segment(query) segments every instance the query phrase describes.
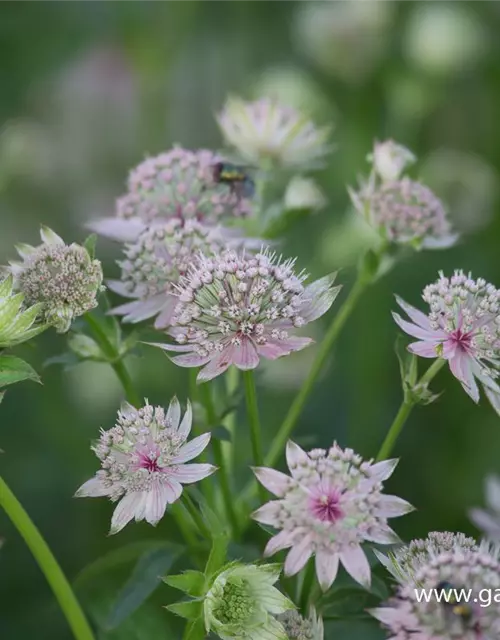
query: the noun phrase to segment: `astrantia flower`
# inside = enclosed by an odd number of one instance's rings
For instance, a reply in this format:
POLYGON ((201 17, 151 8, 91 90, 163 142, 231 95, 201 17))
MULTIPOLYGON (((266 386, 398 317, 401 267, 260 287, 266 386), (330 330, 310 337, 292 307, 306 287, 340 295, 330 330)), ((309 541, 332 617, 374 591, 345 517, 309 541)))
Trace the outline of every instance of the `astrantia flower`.
POLYGON ((283 627, 274 616, 294 608, 294 604, 273 586, 280 576, 280 566, 275 564, 253 565, 233 564, 218 574, 204 600, 204 617, 206 631, 215 633, 224 640, 288 640, 283 627))
POLYGON ((285 630, 288 640, 324 640, 324 626, 321 617, 317 616, 316 611, 312 609, 308 618, 304 618, 295 610, 288 611, 278 617, 285 630))
POLYGON ((171 359, 178 365, 189 367, 204 366, 197 377, 200 382, 212 379, 233 365, 242 370, 254 369, 258 366, 260 357, 275 359, 306 347, 313 341, 309 338, 292 335, 292 331, 322 316, 331 306, 340 288, 332 286, 335 276, 329 275, 304 287, 305 274, 296 275, 293 270, 294 260, 280 261, 266 250, 252 257, 242 252, 226 251, 213 257, 200 256, 185 277, 181 278, 178 289, 179 303, 175 310, 169 334, 176 338, 178 345, 156 344, 162 349, 183 353, 171 359))
POLYGON ((454 550, 442 553, 430 559, 415 575, 415 581, 419 586, 418 590, 413 583, 402 587, 395 598, 389 601, 386 605, 370 612, 387 628, 390 640, 494 640, 500 637, 500 603, 494 601, 494 597, 500 584, 500 565, 497 552, 483 545, 479 550, 471 549, 454 550), (458 607, 453 606, 453 600, 447 603, 442 592, 449 598, 451 589, 456 589, 458 595, 462 589, 471 594, 469 603, 462 601, 458 607), (429 602, 422 595, 422 589, 428 590, 429 602), (436 597, 433 588, 441 595, 441 603, 436 597), (416 599, 420 593, 420 602, 416 599))
POLYGON ((239 98, 233 97, 228 99, 217 120, 227 144, 235 148, 245 161, 259 165, 270 163, 285 167, 295 167, 308 164, 329 152, 328 141, 330 131, 329 127, 317 128, 308 116, 293 108, 269 98, 262 98, 253 102, 247 102, 239 98))
POLYGON ((370 565, 360 545, 365 541, 387 544, 397 542, 398 538, 387 523, 387 519, 402 515, 412 510, 412 506, 400 498, 382 494, 382 484, 392 473, 398 461, 390 460, 374 464, 365 461, 350 449, 343 450, 335 443, 329 450, 315 449, 307 453, 290 441, 285 452, 291 477, 269 468, 256 468, 255 473, 259 482, 280 499, 267 502, 252 515, 255 520, 281 530, 266 546, 265 555, 269 556, 282 549, 290 548, 284 567, 286 575, 294 575, 302 569, 312 555, 316 556, 316 573, 322 589, 327 590, 335 579, 340 561, 353 578, 364 586, 369 586, 371 579, 370 565))
POLYGON ((135 242, 126 244, 124 248, 126 259, 119 263, 122 269, 121 280, 108 282, 109 288, 119 294, 135 300, 114 309, 113 313, 124 316, 124 322, 139 322, 159 314, 155 324, 156 328, 164 328, 169 325, 177 302, 176 289, 180 276, 186 273, 200 253, 207 255, 220 251, 229 246, 247 245, 251 246, 252 242, 238 235, 237 229, 230 229, 219 226, 207 226, 193 219, 185 221, 176 217, 161 224, 157 223, 144 229, 135 242))
POLYGON ((178 400, 174 397, 166 413, 161 407, 153 407, 148 404, 138 410, 125 402, 118 414, 116 426, 107 431, 102 431, 99 440, 93 448, 103 467, 94 477, 81 486, 75 497, 108 497, 113 501, 119 501, 112 518, 111 533, 117 533, 134 518, 138 521, 143 519, 155 526, 163 516, 167 505, 178 500, 182 493, 182 484, 197 482, 213 473, 216 468, 209 464, 184 464, 200 454, 208 444, 211 433, 206 433, 187 442, 192 422, 192 410, 189 402, 181 422, 181 410, 178 400))
POLYGON ((486 502, 488 510, 476 508, 470 511, 470 515, 471 519, 478 528, 483 531, 486 536, 494 540, 500 541, 500 478, 497 476, 489 476, 486 481, 486 502))
POLYGON ((42 226, 41 233, 43 244, 36 247, 25 244, 17 245, 17 250, 24 262, 10 262, 10 270, 14 277, 14 287, 23 293, 25 304, 29 306, 36 304, 41 304, 42 318, 62 333, 68 331, 73 319, 98 306, 97 295, 101 290, 103 277, 101 263, 97 260, 93 260, 85 248, 76 244, 66 245, 60 237, 48 228, 42 226))
POLYGON ((453 233, 443 204, 431 190, 422 184, 402 175, 403 169, 415 158, 410 151, 392 141, 377 143, 372 154, 368 157, 373 163, 372 171, 368 180, 362 183, 359 191, 348 190, 355 207, 385 240, 400 244, 408 244, 417 248, 447 248, 456 242, 457 235, 453 233))
POLYGON ((419 340, 410 344, 408 348, 414 354, 428 358, 443 358, 448 361, 452 373, 461 383, 465 391, 475 402, 479 402, 479 390, 476 380, 480 381, 488 398, 496 411, 500 414, 500 388, 495 381, 500 363, 500 291, 481 278, 473 280, 470 273, 466 275, 463 271, 457 270, 451 278, 445 277, 441 271, 439 280, 425 287, 422 298, 431 306, 428 316, 397 297, 397 302, 413 322, 404 321, 397 313, 392 315, 402 330, 419 340))
POLYGON ((251 202, 226 184, 219 184, 215 178, 215 165, 222 159, 210 150, 189 150, 174 146, 172 150, 147 159, 131 171, 128 180, 128 192, 117 200, 116 217, 97 220, 90 225, 95 231, 113 239, 134 241, 141 229, 140 223, 148 225, 154 221, 174 218, 195 219, 207 223, 214 222, 223 216, 242 217, 251 213, 251 202))
POLYGON ((36 320, 42 309, 42 305, 36 304, 26 309, 23 307, 24 297, 22 293, 13 294, 13 278, 11 274, 5 279, 0 279, 0 348, 11 347, 17 344, 27 341, 41 332, 46 329, 46 325, 35 324, 36 320))
POLYGON ((392 575, 402 584, 415 584, 415 576, 421 568, 427 564, 431 559, 442 553, 463 550, 479 550, 476 541, 472 538, 466 536, 462 533, 440 532, 431 532, 426 539, 417 539, 391 553, 387 556, 375 550, 376 556, 392 575))

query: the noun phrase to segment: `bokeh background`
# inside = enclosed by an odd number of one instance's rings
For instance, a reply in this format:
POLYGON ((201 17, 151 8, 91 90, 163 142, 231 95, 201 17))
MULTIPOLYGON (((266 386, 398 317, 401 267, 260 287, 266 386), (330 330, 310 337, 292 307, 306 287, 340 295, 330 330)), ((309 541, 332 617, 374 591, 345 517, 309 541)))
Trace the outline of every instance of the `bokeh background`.
MULTIPOLYGON (((455 225, 464 235, 459 245, 449 251, 414 254, 367 293, 347 326, 299 424, 297 439, 305 444, 327 445, 335 438, 366 456, 373 456, 401 401, 398 366, 393 347, 397 332, 390 315, 395 291, 417 305, 422 288, 442 269, 463 268, 500 285, 500 213, 499 208, 500 114, 500 5, 494 2, 346 1, 321 2, 3 2, 0 11, 0 263, 14 257, 14 242, 36 242, 40 222, 49 225, 69 241, 83 241, 87 219, 114 211, 114 199, 123 192, 128 168, 174 144, 220 148, 222 142, 213 117, 229 92, 250 98, 269 93, 309 111, 319 124, 334 122, 335 151, 316 178, 329 204, 319 212, 298 222, 282 241, 283 253, 299 255, 299 263, 316 277, 341 266, 340 279, 348 290, 357 258, 371 240, 369 233, 350 210, 346 189, 367 167, 365 159, 374 139, 396 138, 420 157, 415 171, 447 202, 455 225)), ((110 428, 123 393, 107 366, 89 363, 69 370, 43 363, 66 350, 65 339, 52 331, 19 352, 41 372, 44 386, 26 383, 10 390, 0 408, 1 472, 23 502, 72 580, 93 560, 122 544, 177 535, 168 516, 155 531, 143 523, 130 526, 116 538, 106 537, 112 506, 104 500, 75 501, 73 491, 97 469, 89 444, 101 425, 110 428)), ((415 410, 396 449, 402 460, 388 487, 417 506, 417 512, 398 521, 396 529, 406 539, 444 528, 475 533, 467 518, 467 509, 482 502, 484 475, 500 471, 500 419, 484 400, 476 407, 448 372, 443 371, 432 386, 443 393, 435 404, 415 410)), ((66 640, 71 637, 40 571, 9 522, 0 513, 0 535, 5 541, 0 554, 0 637, 9 640, 66 640)), ((259 370, 260 403, 266 438, 271 438, 314 356, 311 350, 259 370)), ((141 393, 155 403, 166 403, 174 393, 186 399, 187 372, 173 367, 163 355, 152 350, 128 362, 141 393)), ((116 247, 101 241, 97 249, 109 275, 115 272, 116 247)), ((129 633, 102 634, 101 638, 160 638, 147 624, 129 633)), ((340 624, 337 637, 371 639, 369 627, 352 625, 346 634, 340 624)), ((335 309, 318 323, 318 339, 335 309)), ((237 454, 244 460, 246 449, 242 444, 237 454)), ((244 438, 244 416, 238 420, 244 438)), ((165 591, 158 601, 169 602, 165 591)), ((334 306, 339 309, 345 290, 334 306)))

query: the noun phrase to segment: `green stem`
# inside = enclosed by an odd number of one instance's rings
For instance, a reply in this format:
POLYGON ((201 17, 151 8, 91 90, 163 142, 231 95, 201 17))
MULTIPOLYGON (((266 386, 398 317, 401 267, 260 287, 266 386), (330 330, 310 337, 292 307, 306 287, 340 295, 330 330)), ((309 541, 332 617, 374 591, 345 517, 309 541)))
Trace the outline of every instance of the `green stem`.
MULTIPOLYGON (((389 457, 400 434, 412 410, 416 403, 416 401, 410 397, 406 397, 403 401, 378 453, 376 459, 378 461, 384 460, 389 457)), ((435 360, 425 373, 415 385, 420 387, 428 385, 444 365, 446 361, 440 358, 435 360)))
MULTIPOLYGON (((264 465, 262 446, 261 430, 254 376, 253 371, 243 371, 248 417, 249 421, 253 456, 253 460, 254 466, 259 467, 264 465)), ((267 499, 265 488, 259 484, 259 496, 264 503, 267 499)))
POLYGON ((25 510, 2 478, 0 476, 0 504, 26 543, 51 587, 73 633, 74 637, 78 640, 95 640, 92 631, 67 579, 45 541, 25 510))
MULTIPOLYGON (((235 508, 227 466, 224 464, 224 460, 221 440, 214 438, 211 440, 215 463, 218 468, 217 475, 221 490, 227 516, 232 527, 235 535, 237 535, 238 529, 238 521, 235 508)), ((212 429, 216 426, 217 418, 210 387, 208 383, 205 383, 200 386, 200 391, 206 411, 209 428, 212 429)))
POLYGON ((123 361, 120 357, 115 348, 102 328, 97 320, 89 312, 83 316, 93 335, 106 356, 109 358, 109 364, 111 365, 120 381, 125 392, 126 398, 129 403, 136 407, 142 406, 141 400, 135 389, 129 373, 123 361))
POLYGON ((182 498, 184 505, 195 523, 200 532, 203 536, 209 540, 212 538, 211 532, 206 525, 200 513, 200 511, 193 502, 187 491, 183 491, 182 498))

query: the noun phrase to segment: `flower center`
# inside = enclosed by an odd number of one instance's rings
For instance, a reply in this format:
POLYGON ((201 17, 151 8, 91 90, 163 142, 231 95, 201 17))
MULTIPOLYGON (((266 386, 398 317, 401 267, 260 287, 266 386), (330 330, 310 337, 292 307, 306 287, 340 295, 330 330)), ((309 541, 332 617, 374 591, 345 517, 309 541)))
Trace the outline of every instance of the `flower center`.
POLYGON ((151 473, 158 472, 162 472, 162 467, 158 464, 158 460, 160 456, 160 451, 151 450, 147 451, 143 451, 137 452, 137 458, 136 469, 145 469, 151 473))
POLYGON ((336 490, 330 489, 325 491, 321 491, 310 498, 309 508, 314 517, 324 522, 328 522, 332 523, 336 522, 344 517, 344 513, 340 506, 340 493, 336 490))
POLYGON ((214 612, 217 619, 224 624, 244 623, 250 616, 253 610, 254 601, 245 584, 241 584, 227 583, 224 587, 222 600, 220 604, 214 612))
POLYGON ((471 334, 469 331, 468 333, 464 332, 460 329, 457 329, 450 334, 450 338, 454 344, 455 343, 457 347, 464 351, 468 351, 471 346, 471 334))

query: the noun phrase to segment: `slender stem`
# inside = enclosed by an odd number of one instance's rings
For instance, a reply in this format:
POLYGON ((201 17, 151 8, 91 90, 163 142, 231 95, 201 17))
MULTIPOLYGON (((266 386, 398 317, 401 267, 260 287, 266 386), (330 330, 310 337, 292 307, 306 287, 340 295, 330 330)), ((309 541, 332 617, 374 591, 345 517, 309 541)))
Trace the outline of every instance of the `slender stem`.
MULTIPOLYGON (((258 467, 263 466, 264 462, 263 456, 261 430, 254 376, 253 370, 243 371, 248 416, 249 420, 254 466, 258 467)), ((265 488, 259 484, 258 490, 261 500, 265 502, 267 498, 265 488)))
POLYGON ((2 478, 0 476, 0 504, 26 543, 51 587, 73 633, 74 637, 78 640, 94 640, 92 631, 67 579, 45 541, 25 510, 2 478))
POLYGON ((195 523, 200 532, 203 536, 209 540, 212 538, 211 533, 204 521, 201 515, 199 510, 193 502, 191 498, 187 492, 183 490, 182 498, 184 505, 195 523))
POLYGON ((315 582, 315 566, 313 560, 309 560, 302 572, 302 580, 300 588, 299 606, 304 616, 308 615, 308 608, 315 582))
MULTIPOLYGON (((224 460, 231 472, 234 468, 235 463, 234 456, 236 449, 236 411, 234 410, 224 419, 224 424, 230 434, 231 440, 228 442, 223 442, 222 447, 224 456, 224 460)), ((226 390, 226 401, 228 407, 234 399, 234 395, 238 387, 239 381, 239 370, 234 366, 229 368, 225 376, 226 390)))
POLYGON ((136 407, 141 406, 141 401, 139 396, 135 390, 131 377, 123 361, 119 356, 115 348, 102 328, 97 320, 89 313, 83 316, 93 335, 105 354, 109 359, 109 364, 111 365, 120 381, 125 392, 126 398, 128 402, 136 407))
MULTIPOLYGON (((213 438, 211 440, 215 463, 218 468, 217 476, 220 486, 227 516, 236 536, 238 531, 238 521, 234 504, 234 500, 231 489, 231 485, 227 467, 224 463, 222 444, 219 439, 213 438)), ((202 395, 207 414, 208 426, 213 429, 216 426, 217 416, 214 406, 210 387, 208 383, 205 383, 200 386, 200 395, 202 395)))
MULTIPOLYGON (((408 397, 402 403, 378 453, 376 460, 379 461, 387 459, 391 453, 398 438, 416 402, 415 400, 408 397)), ((446 361, 440 358, 435 360, 425 373, 415 385, 420 387, 428 385, 440 370, 446 361)))
MULTIPOLYGON (((187 541, 188 546, 193 547, 197 546, 198 542, 191 523, 186 519, 191 517, 184 504, 180 501, 179 501, 171 505, 171 512, 177 523, 183 537, 187 541)), ((184 497, 185 492, 181 495, 184 497)))

